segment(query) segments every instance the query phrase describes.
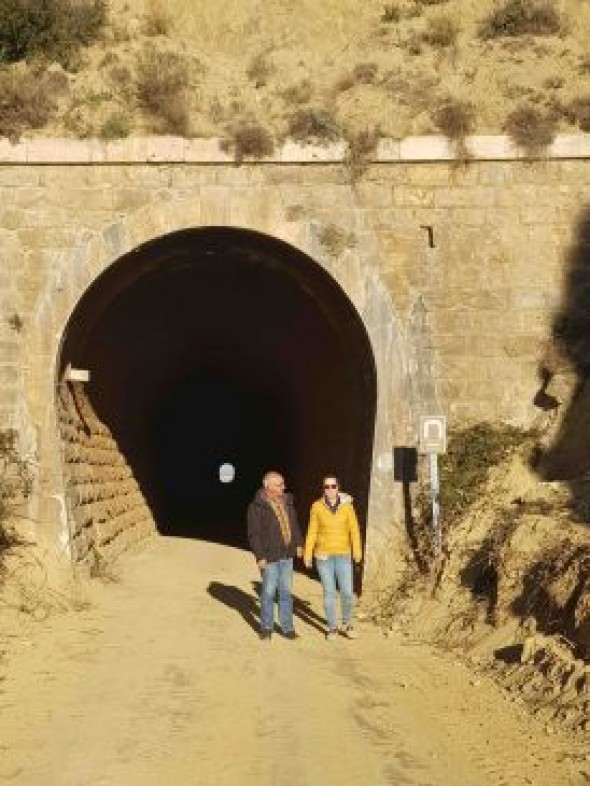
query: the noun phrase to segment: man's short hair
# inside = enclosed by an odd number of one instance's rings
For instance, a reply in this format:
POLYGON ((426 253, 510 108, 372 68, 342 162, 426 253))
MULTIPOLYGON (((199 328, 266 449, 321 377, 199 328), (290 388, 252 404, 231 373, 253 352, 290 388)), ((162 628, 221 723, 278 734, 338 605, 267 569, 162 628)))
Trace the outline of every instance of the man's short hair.
POLYGON ((283 480, 283 476, 278 471, 272 470, 265 473, 262 480, 263 487, 267 488, 273 478, 278 478, 283 480))

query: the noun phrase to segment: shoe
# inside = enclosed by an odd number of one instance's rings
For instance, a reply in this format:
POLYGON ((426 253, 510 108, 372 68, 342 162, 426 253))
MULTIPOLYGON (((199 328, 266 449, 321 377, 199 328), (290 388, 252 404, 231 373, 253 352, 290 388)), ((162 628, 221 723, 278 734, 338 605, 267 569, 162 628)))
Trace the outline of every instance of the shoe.
POLYGON ((342 626, 341 631, 342 635, 349 639, 357 639, 357 633, 352 624, 346 624, 342 626))
POLYGON ((294 630, 290 630, 283 633, 284 637, 290 640, 294 640, 300 638, 299 634, 294 630))
POLYGON ((266 640, 270 641, 271 639, 272 633, 270 630, 262 629, 259 632, 259 638, 262 640, 266 640))
POLYGON ((329 641, 333 641, 337 640, 338 636, 338 630, 336 629, 331 629, 327 631, 326 636, 326 640, 329 641))

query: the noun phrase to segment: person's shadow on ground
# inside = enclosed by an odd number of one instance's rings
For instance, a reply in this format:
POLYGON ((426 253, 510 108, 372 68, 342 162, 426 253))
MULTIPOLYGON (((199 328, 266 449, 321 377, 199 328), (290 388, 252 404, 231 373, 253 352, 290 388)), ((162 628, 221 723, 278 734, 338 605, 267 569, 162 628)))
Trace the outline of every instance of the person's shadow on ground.
MULTIPOLYGON (((214 581, 209 584, 207 591, 211 597, 238 612, 249 626, 258 634, 260 627, 260 608, 259 599, 261 588, 261 582, 257 581, 252 582, 253 594, 250 594, 235 586, 214 581)), ((305 624, 323 633, 325 629, 324 620, 313 611, 309 602, 301 599, 293 594, 293 612, 295 617, 305 624)))

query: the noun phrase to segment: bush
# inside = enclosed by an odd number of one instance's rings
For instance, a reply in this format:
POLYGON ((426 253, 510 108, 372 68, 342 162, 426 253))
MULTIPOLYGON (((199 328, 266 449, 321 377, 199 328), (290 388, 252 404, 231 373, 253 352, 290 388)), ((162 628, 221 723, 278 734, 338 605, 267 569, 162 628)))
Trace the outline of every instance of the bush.
POLYGON ((240 164, 245 158, 251 158, 258 159, 268 157, 274 152, 274 140, 270 133, 265 128, 255 121, 250 121, 241 123, 229 130, 229 134, 223 145, 224 150, 233 150, 235 161, 240 164))
POLYGON ((569 113, 574 123, 578 125, 583 132, 590 133, 590 97, 581 97, 572 101, 568 107, 569 113))
POLYGON ((370 62, 365 63, 358 63, 353 69, 352 76, 356 84, 374 84, 376 80, 378 72, 378 68, 377 64, 370 62))
POLYGON ((190 121, 186 86, 189 80, 189 71, 186 59, 177 54, 152 50, 142 53, 138 63, 138 77, 137 88, 140 105, 163 122, 163 131, 185 135, 190 134, 190 121))
POLYGON ((491 39, 501 37, 511 37, 529 34, 536 35, 551 35, 559 33, 562 27, 562 20, 553 0, 505 0, 499 8, 494 9, 479 25, 478 34, 481 39, 491 39))
POLYGON ((51 99, 43 78, 27 70, 11 68, 0 72, 0 135, 14 140, 19 138, 22 133, 28 129, 42 128, 48 123, 55 110, 55 105, 51 99))
POLYGON ((269 61, 264 53, 261 53, 253 58, 248 67, 246 72, 247 76, 257 89, 266 86, 270 78, 274 72, 274 65, 269 61))
POLYGON ((305 79, 300 82, 286 88, 281 92, 281 96, 286 103, 293 104, 303 104, 308 103, 311 99, 313 91, 311 83, 308 79, 305 79))
POLYGON ((164 36, 168 34, 172 27, 172 18, 170 14, 164 6, 162 0, 150 0, 147 10, 144 17, 143 24, 144 33, 148 36, 164 36))
POLYGON ((12 429, 0 430, 0 569, 3 552, 20 541, 10 527, 10 518, 14 511, 14 507, 24 500, 30 495, 32 483, 28 465, 20 456, 17 447, 17 432, 12 429))
MULTIPOLYGON (((444 521, 449 525, 461 519, 472 505, 480 496, 488 477, 489 469, 498 464, 528 438, 528 434, 520 429, 504 424, 494 425, 487 423, 479 423, 450 434, 447 452, 442 458, 440 472, 441 514, 444 521)), ((429 497, 426 492, 420 502, 423 517, 430 518, 429 497)))
POLYGON ((38 55, 42 55, 66 65, 70 62, 73 54, 81 46, 90 44, 97 36, 106 19, 106 0, 0 0, 0 60, 12 62, 38 55))
POLYGON ((459 31, 459 27, 457 23, 451 16, 444 14, 440 14, 432 17, 429 21, 426 29, 422 34, 422 40, 426 43, 432 46, 447 47, 452 45, 456 40, 459 31))
POLYGON ((388 3, 383 7, 383 11, 381 17, 381 22, 387 24, 392 23, 396 23, 400 21, 402 17, 402 11, 397 3, 388 3))
POLYGON ((553 142, 555 134, 555 118, 532 106, 521 106, 509 114, 504 124, 504 129, 514 143, 528 155, 533 156, 538 155, 553 142))
POLYGON ((341 137, 341 130, 337 122, 327 110, 311 108, 299 110, 290 117, 288 124, 288 135, 296 141, 307 142, 314 142, 320 144, 325 144, 335 141, 341 137))
POLYGON ((128 114, 121 112, 114 112, 106 119, 101 128, 99 134, 101 138, 106 140, 119 139, 129 136, 131 129, 130 121, 128 114))
POLYGON ((474 105, 470 102, 457 99, 450 99, 434 111, 433 119, 436 126, 445 136, 454 141, 461 141, 473 131, 475 123, 475 110, 474 105))
POLYGON ((379 128, 367 129, 348 137, 348 148, 346 156, 346 162, 349 168, 353 182, 359 179, 367 169, 369 164, 371 155, 375 153, 382 134, 379 128))

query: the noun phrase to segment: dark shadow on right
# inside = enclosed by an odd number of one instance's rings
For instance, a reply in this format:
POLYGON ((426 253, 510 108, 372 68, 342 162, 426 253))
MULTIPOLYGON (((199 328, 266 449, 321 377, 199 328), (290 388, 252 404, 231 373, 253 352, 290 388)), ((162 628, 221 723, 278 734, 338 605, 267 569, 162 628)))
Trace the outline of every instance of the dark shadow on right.
MULTIPOLYGON (((590 206, 582 210, 575 228, 574 238, 566 261, 566 270, 560 307, 552 323, 549 347, 540 365, 539 372, 541 386, 534 399, 534 403, 546 412, 554 412, 559 424, 550 445, 536 450, 532 460, 533 467, 544 480, 572 481, 572 494, 574 501, 581 490, 576 483, 590 468, 590 219, 590 206), (564 399, 564 388, 574 391, 565 413, 559 412, 560 396, 554 393, 558 389, 564 399)), ((590 495, 586 507, 590 507, 590 495)))

